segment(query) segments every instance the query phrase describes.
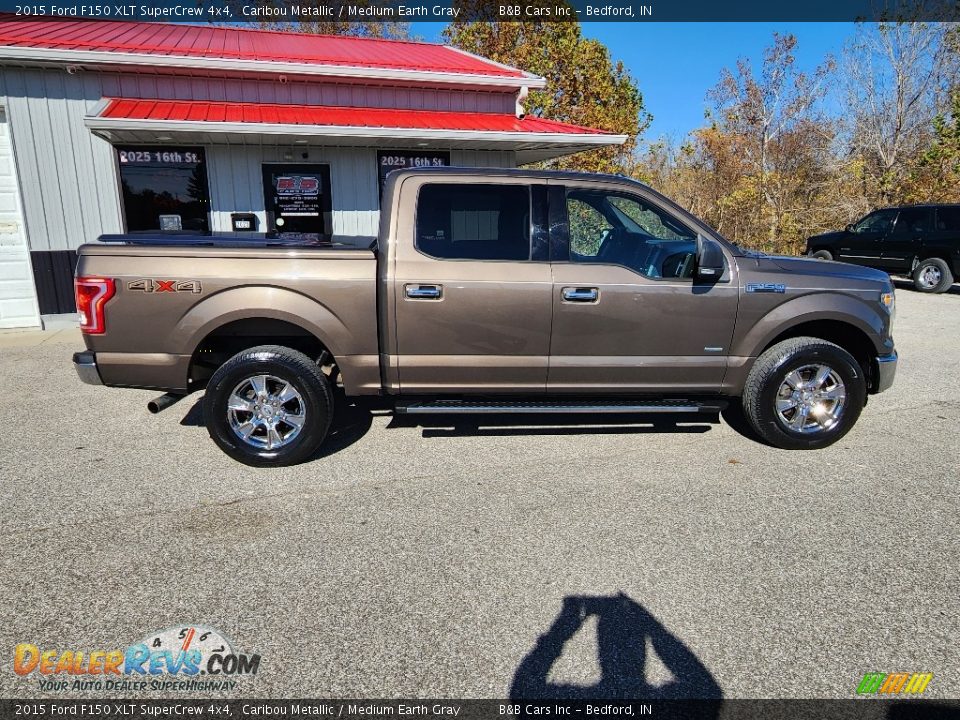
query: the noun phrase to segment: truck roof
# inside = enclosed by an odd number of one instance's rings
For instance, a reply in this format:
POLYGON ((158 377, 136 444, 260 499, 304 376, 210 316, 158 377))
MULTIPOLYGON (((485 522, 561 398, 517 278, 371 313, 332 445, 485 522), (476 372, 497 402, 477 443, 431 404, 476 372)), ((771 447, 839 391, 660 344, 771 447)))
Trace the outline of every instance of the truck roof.
POLYGON ((622 175, 562 170, 534 169, 520 168, 497 168, 445 166, 441 167, 404 168, 391 171, 387 176, 403 177, 409 175, 465 175, 529 178, 551 178, 561 180, 574 180, 579 181, 600 180, 626 182, 649 188, 646 184, 634 178, 622 175))

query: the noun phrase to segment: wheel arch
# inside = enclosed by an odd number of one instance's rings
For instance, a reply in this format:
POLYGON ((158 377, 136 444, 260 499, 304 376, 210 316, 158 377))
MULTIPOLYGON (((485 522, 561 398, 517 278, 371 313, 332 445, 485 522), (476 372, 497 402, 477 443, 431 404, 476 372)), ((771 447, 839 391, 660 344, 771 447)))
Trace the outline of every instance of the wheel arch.
POLYGON ((947 249, 930 249, 916 254, 911 265, 911 274, 919 264, 926 260, 933 259, 938 259, 943 261, 955 276, 960 274, 960 254, 955 259, 947 249))
MULTIPOLYGON (((872 384, 872 362, 874 357, 892 352, 892 340, 886 348, 889 319, 881 316, 879 310, 854 297, 830 293, 823 293, 815 296, 803 296, 782 304, 756 322, 742 338, 733 345, 731 356, 755 359, 774 344, 793 337, 807 336, 816 337, 835 343, 852 354, 863 369, 868 384, 872 384)), ((738 386, 745 378, 754 360, 748 360, 728 379, 738 386)))
POLYGON ((756 357, 780 339, 805 334, 796 330, 804 326, 818 326, 832 330, 848 328, 866 339, 876 354, 885 354, 884 342, 889 320, 880 314, 879 302, 876 307, 850 295, 828 292, 796 297, 781 304, 757 320, 741 338, 735 342, 730 355, 756 357))
POLYGON ((790 326, 775 337, 760 351, 762 353, 774 345, 789 339, 800 337, 813 337, 827 341, 839 346, 851 354, 857 361, 864 373, 865 377, 869 379, 871 373, 872 361, 876 354, 876 349, 868 334, 858 327, 850 323, 833 319, 815 319, 790 326))
POLYGON ((176 326, 173 336, 181 338, 179 353, 190 357, 188 381, 194 386, 202 383, 209 372, 197 372, 200 365, 209 366, 218 360, 217 354, 231 353, 262 344, 285 344, 316 359, 327 351, 334 359, 349 346, 350 333, 343 323, 325 306, 298 293, 274 287, 243 287, 219 293, 192 307, 176 326), (206 362, 202 362, 204 354, 209 356, 206 362))

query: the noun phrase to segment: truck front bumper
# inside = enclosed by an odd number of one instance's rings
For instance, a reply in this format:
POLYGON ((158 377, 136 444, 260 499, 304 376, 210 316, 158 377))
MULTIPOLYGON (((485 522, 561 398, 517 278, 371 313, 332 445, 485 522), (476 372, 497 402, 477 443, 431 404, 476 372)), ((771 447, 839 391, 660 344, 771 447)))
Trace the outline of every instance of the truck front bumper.
POLYGON ((96 361, 95 352, 87 351, 73 353, 73 363, 78 376, 82 382, 92 385, 104 385, 100 376, 96 361))
POLYGON ((880 393, 890 388, 893 384, 896 373, 898 361, 898 356, 895 350, 894 352, 888 355, 879 356, 874 359, 874 374, 875 380, 873 390, 874 393, 880 393))

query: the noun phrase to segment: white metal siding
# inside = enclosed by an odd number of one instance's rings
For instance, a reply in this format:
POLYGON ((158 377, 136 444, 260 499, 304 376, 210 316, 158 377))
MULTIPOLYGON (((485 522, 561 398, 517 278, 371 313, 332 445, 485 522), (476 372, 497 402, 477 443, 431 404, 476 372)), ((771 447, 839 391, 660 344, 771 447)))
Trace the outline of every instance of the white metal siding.
MULTIPOLYGON (((331 180, 333 234, 371 236, 377 235, 379 222, 379 192, 376 151, 404 148, 334 148, 298 146, 294 149, 267 145, 215 145, 205 148, 212 207, 212 230, 229 232, 231 212, 256 212, 262 230, 266 222, 261 169, 262 164, 280 162, 329 164, 331 180)), ((452 150, 451 164, 461 166, 488 167, 515 167, 514 153, 509 151, 452 150)))
POLYGON ((82 122, 90 106, 102 96, 97 74, 69 75, 63 71, 27 70, 3 66, 0 70, 4 100, 15 136, 15 152, 22 185, 22 199, 31 251, 70 250, 102 234, 121 231, 121 214, 114 153, 109 143, 92 135, 82 122))
POLYGON ((0 107, 0 328, 39 326, 39 316, 32 271, 30 263, 18 189, 18 182, 6 112, 0 107))

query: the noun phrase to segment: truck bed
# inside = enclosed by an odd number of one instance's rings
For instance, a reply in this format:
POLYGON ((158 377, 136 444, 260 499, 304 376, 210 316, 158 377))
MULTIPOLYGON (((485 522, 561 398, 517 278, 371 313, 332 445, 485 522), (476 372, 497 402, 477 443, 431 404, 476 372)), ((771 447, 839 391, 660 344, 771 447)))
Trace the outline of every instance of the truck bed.
POLYGON ((225 235, 141 235, 103 236, 99 242, 81 246, 78 253, 77 277, 112 278, 116 294, 104 305, 105 333, 85 336, 86 349, 95 351, 103 381, 108 384, 185 391, 196 381, 197 364, 211 345, 210 339, 265 328, 265 343, 288 324, 309 332, 325 347, 336 353, 345 387, 358 394, 380 391, 377 326, 377 258, 368 238, 326 243, 276 242, 274 238, 230 233, 225 235))

